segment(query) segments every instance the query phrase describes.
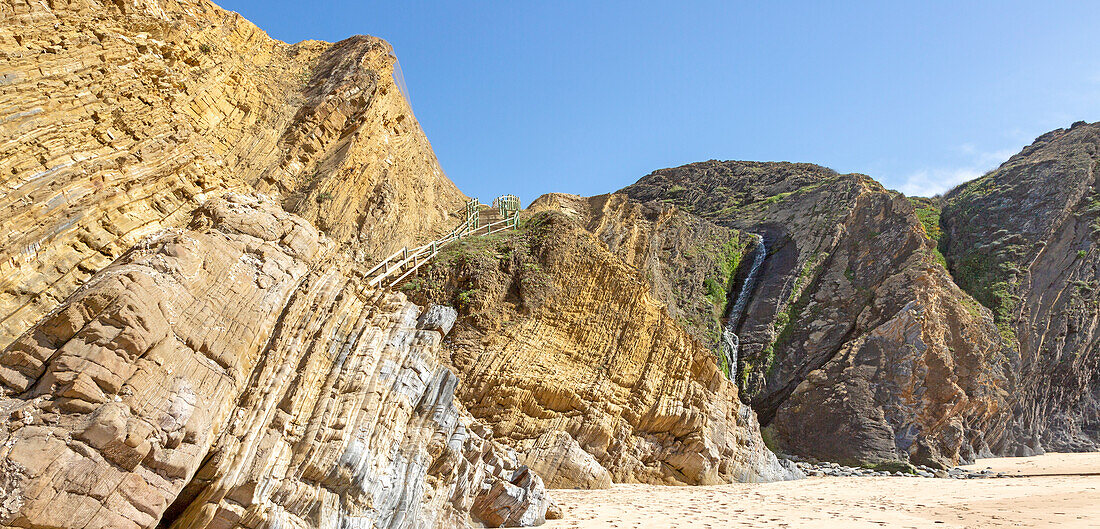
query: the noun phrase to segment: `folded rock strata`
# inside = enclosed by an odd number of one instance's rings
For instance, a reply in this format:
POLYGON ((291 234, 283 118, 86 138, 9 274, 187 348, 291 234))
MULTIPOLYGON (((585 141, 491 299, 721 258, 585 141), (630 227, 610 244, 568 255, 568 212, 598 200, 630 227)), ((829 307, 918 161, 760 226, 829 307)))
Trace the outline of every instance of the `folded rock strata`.
POLYGON ((461 383, 457 395, 473 415, 491 427, 497 437, 528 460, 541 459, 540 469, 551 484, 564 487, 605 486, 604 472, 572 447, 575 443, 617 482, 696 484, 785 479, 799 474, 781 465, 763 443, 753 412, 737 398, 737 391, 719 369, 712 353, 679 325, 650 293, 643 277, 573 219, 557 211, 532 214, 516 232, 464 242, 446 251, 419 277, 401 288, 416 300, 457 304, 464 313, 444 345, 461 383))
MULTIPOLYGON (((934 247, 909 201, 862 175, 839 175, 831 170, 808 164, 709 161, 655 172, 621 191, 636 202, 662 201, 722 226, 763 235, 768 253, 743 318, 733 323, 741 342, 737 379, 742 397, 752 404, 778 449, 850 464, 869 464, 900 460, 942 466, 972 459, 975 455, 1003 451, 1015 380, 1015 354, 994 325, 990 312, 959 289, 935 257, 934 247)), ((729 291, 737 292, 745 274, 743 265, 729 291)))
POLYGON ((2 525, 16 527, 248 527, 263 526, 466 527, 479 520, 495 525, 541 523, 548 501, 540 478, 521 467, 513 455, 499 448, 453 398, 457 378, 438 361, 441 332, 416 328, 420 310, 399 294, 373 291, 343 272, 342 255, 308 223, 261 197, 232 195, 204 204, 186 230, 170 230, 144 241, 97 275, 0 355, 0 379, 5 396, 0 399, 0 483, 6 490, 2 525))
POLYGON ((1069 451, 1100 450, 1100 351, 1097 334, 1100 308, 1100 251, 1100 185, 1096 172, 1100 142, 1100 124, 1079 122, 1068 128, 1046 133, 991 173, 960 186, 946 195, 942 212, 943 238, 940 245, 957 282, 981 302, 992 309, 1002 333, 1019 346, 1020 365, 1013 443, 1006 452, 1012 455, 1031 455, 1046 450, 1069 451))
POLYGON ((431 148, 392 76, 394 58, 388 43, 373 37, 354 37, 335 44, 311 41, 290 45, 272 39, 251 23, 204 0, 38 2, 0 0, 0 55, 4 64, 0 79, 0 212, 0 348, 7 345, 91 277, 151 232, 186 224, 202 201, 230 190, 261 190, 328 233, 335 242, 353 244, 358 259, 368 260, 451 227, 449 213, 462 205, 463 196, 440 170, 431 148))
POLYGON ((719 225, 674 206, 659 201, 637 202, 620 193, 590 197, 554 193, 540 196, 529 206, 529 211, 558 211, 574 219, 604 243, 610 251, 644 275, 654 298, 665 303, 670 316, 679 322, 693 336, 711 348, 717 348, 722 330, 722 321, 728 309, 727 291, 731 290, 742 258, 755 248, 755 239, 751 234, 719 225))

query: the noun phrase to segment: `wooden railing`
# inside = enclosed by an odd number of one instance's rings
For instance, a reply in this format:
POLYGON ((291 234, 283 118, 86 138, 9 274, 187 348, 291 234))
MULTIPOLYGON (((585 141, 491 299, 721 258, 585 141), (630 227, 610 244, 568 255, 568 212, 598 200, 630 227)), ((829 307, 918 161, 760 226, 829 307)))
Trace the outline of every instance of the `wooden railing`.
POLYGON ((368 286, 375 288, 391 288, 414 273, 438 254, 442 248, 463 238, 494 233, 516 227, 520 203, 518 198, 513 195, 505 195, 494 200, 493 207, 501 212, 502 220, 482 225, 480 214, 482 206, 476 198, 469 200, 464 208, 465 220, 446 235, 416 248, 403 247, 367 272, 368 286))

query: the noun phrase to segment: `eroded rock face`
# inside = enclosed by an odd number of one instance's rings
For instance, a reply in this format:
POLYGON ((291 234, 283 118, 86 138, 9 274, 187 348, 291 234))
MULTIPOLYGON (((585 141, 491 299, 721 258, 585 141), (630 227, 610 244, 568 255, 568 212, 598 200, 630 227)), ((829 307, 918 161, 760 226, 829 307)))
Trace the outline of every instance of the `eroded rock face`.
POLYGON ((561 430, 550 430, 538 437, 532 446, 522 454, 523 461, 546 480, 546 485, 551 488, 600 489, 611 487, 612 476, 594 457, 583 449, 569 433, 561 430))
POLYGON ((5 110, 0 135, 0 348, 9 344, 95 274, 147 235, 168 227, 183 227, 203 201, 231 190, 261 190, 316 225, 338 243, 353 243, 358 257, 368 261, 399 246, 452 227, 447 213, 461 207, 463 196, 441 172, 428 143, 392 77, 393 58, 389 44, 372 37, 354 37, 335 44, 311 41, 290 45, 272 39, 243 18, 203 0, 33 2, 0 0, 0 55, 6 68, 0 74, 0 104, 5 110))
POLYGON ((722 319, 728 310, 729 298, 741 260, 754 249, 755 239, 751 234, 717 224, 660 201, 638 202, 621 193, 585 197, 555 193, 545 195, 532 202, 528 211, 558 211, 574 219, 606 245, 609 250, 628 264, 642 271, 654 297, 665 304, 670 316, 679 321, 690 334, 711 348, 717 348, 722 327, 722 319))
POLYGON ((1100 356, 1097 333, 1100 268, 1100 186, 1095 167, 1100 157, 1100 124, 1079 122, 1068 129, 1059 129, 1046 134, 986 176, 959 186, 946 195, 942 216, 944 234, 941 246, 957 283, 993 311, 999 327, 1010 340, 1018 341, 1021 366, 1016 419, 1010 455, 1030 455, 1044 450, 1075 451, 1100 449, 1100 356))
MULTIPOLYGON (((805 164, 710 161, 654 172, 622 192, 641 204, 660 199, 722 226, 763 235, 768 251, 757 285, 735 330, 742 342, 736 378, 743 396, 757 411, 768 435, 781 450, 852 464, 902 460, 942 466, 1001 450, 1010 411, 1016 361, 1010 345, 1001 338, 988 311, 956 287, 935 257, 934 247, 909 201, 862 175, 840 175, 821 167, 805 164)), ((743 272, 736 277, 731 292, 739 291, 743 272)))
MULTIPOLYGON (((561 430, 596 460, 618 482, 697 484, 785 479, 798 475, 780 465, 773 454, 764 447, 753 412, 739 401, 736 389, 720 371, 712 353, 670 317, 663 304, 652 298, 644 278, 570 217, 556 212, 543 212, 524 219, 522 229, 496 237, 468 241, 447 250, 421 276, 402 287, 417 300, 457 304, 464 313, 446 341, 446 350, 461 382, 457 395, 475 417, 490 425, 497 437, 528 459, 547 451, 546 431, 561 430)), ((575 470, 585 464, 573 458, 562 463, 548 462, 544 467, 552 484, 563 486, 599 485, 603 480, 595 467, 590 478, 575 470)))
POLYGON ((0 485, 6 492, 0 524, 23 527, 151 527, 159 523, 177 528, 274 526, 331 527, 352 523, 367 527, 466 527, 475 502, 489 524, 540 522, 549 502, 538 476, 517 477, 522 469, 515 457, 500 449, 453 398, 457 379, 439 360, 440 332, 416 329, 420 310, 399 294, 374 292, 342 272, 349 264, 310 224, 263 197, 233 195, 204 204, 186 230, 170 230, 143 242, 98 274, 54 312, 3 351, 0 360, 4 397, 0 398, 0 485), (513 494, 488 494, 499 484, 513 494))

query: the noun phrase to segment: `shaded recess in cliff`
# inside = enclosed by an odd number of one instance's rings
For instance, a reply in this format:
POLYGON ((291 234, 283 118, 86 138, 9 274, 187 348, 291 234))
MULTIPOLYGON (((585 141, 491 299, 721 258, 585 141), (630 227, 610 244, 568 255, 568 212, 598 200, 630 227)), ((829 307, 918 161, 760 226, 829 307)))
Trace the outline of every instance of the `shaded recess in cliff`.
POLYGON ((576 215, 547 211, 525 214, 517 231, 472 239, 448 249, 418 277, 401 287, 414 299, 458 305, 462 315, 444 346, 461 381, 457 395, 473 415, 491 427, 497 438, 515 448, 522 456, 534 453, 558 462, 543 470, 548 481, 560 486, 604 486, 606 473, 617 482, 696 484, 783 479, 798 475, 780 464, 764 445, 753 412, 737 398, 737 390, 721 372, 711 351, 686 331, 652 295, 641 273, 608 250, 607 245, 586 231, 576 215))
POLYGON ((813 457, 853 463, 905 460, 944 466, 982 454, 1003 451, 1014 368, 1011 346, 999 335, 989 312, 956 287, 936 256, 935 247, 910 202, 864 175, 846 175, 812 164, 710 161, 656 171, 621 191, 634 202, 668 204, 729 229, 763 234, 770 252, 755 290, 735 331, 742 339, 738 381, 742 397, 752 404, 777 448, 813 457))
POLYGON ((1015 428, 1020 442, 1014 453, 1025 456, 1047 449, 1065 451, 1100 450, 1100 352, 1097 347, 1098 307, 1100 303, 1100 183, 1096 171, 1100 147, 1100 124, 1077 123, 1068 129, 1059 129, 1043 135, 988 175, 956 187, 943 198, 941 248, 959 285, 992 311, 1004 336, 1018 343, 1021 365, 1015 428))

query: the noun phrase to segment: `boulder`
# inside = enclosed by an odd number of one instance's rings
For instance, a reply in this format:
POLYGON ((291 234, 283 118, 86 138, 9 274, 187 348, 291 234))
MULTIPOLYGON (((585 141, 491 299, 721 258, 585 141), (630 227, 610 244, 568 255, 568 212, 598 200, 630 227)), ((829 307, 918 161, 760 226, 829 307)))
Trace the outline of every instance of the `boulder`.
POLYGON ((438 331, 445 336, 450 332, 457 320, 458 314, 457 310, 450 306, 435 304, 431 304, 427 310, 421 316, 418 323, 418 328, 426 330, 434 330, 438 331))
POLYGON ((523 462, 542 477, 548 488, 602 489, 611 487, 612 476, 595 458, 583 449, 569 433, 555 429, 545 433, 537 439, 535 443, 521 458, 523 462))

